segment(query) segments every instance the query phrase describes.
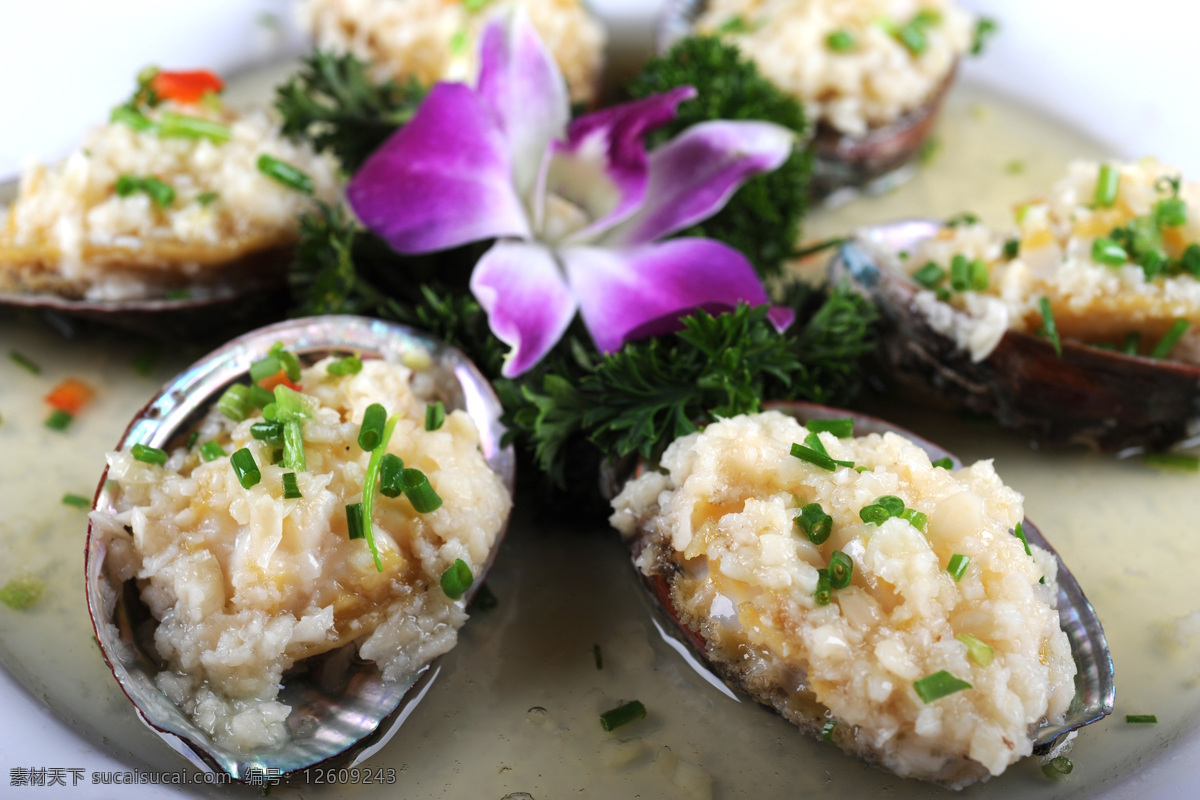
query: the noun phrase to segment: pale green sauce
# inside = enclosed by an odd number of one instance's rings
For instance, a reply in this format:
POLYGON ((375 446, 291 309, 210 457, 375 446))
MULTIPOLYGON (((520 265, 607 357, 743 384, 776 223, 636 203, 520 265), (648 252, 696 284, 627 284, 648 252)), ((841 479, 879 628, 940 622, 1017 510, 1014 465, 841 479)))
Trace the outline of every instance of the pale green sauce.
MULTIPOLYGON (((787 723, 754 703, 734 701, 705 682, 655 633, 641 589, 618 537, 599 520, 564 528, 531 522, 533 509, 520 510, 489 582, 501 605, 470 620, 427 697, 391 742, 364 767, 396 769, 395 785, 277 787, 271 797, 501 797, 523 791, 536 798, 685 797, 749 797, 946 796, 942 790, 863 766, 831 746, 803 738, 787 723), (648 719, 609 734, 600 730, 599 713, 635 697, 649 708, 648 719), (596 670, 593 647, 601 645, 604 669, 596 670)), ((875 411, 946 446, 968 461, 992 456, 1002 477, 1027 497, 1027 512, 1060 552, 1091 598, 1106 626, 1117 671, 1118 703, 1115 717, 1084 730, 1070 755, 1076 770, 1067 781, 1051 782, 1031 758, 963 796, 1020 797, 1089 796, 1133 774, 1200 718, 1200 634, 1180 634, 1179 621, 1195 613, 1190 630, 1200 630, 1200 604, 1193 579, 1200 561, 1194 506, 1200 475, 1164 473, 1081 450, 1039 452, 1015 434, 898 404, 875 411), (1126 725, 1125 713, 1157 713, 1157 726, 1126 725)), ((31 572, 49 584, 41 600, 22 612, 0 607, 0 661, 30 692, 81 734, 129 765, 178 770, 183 761, 141 724, 105 666, 92 637, 82 589, 86 514, 59 502, 64 491, 91 496, 104 465, 104 452, 118 440, 127 421, 165 380, 201 353, 164 353, 150 378, 138 375, 131 365, 143 345, 116 335, 67 340, 38 320, 3 311, 0 318, 0 580, 31 572), (43 395, 67 375, 81 378, 98 389, 97 399, 65 434, 47 431, 43 395), (13 348, 42 364, 42 376, 32 376, 8 359, 13 348)), ((996 97, 961 89, 952 100, 940 129, 941 149, 915 180, 888 196, 814 214, 807 231, 812 238, 844 232, 848 226, 903 216, 944 216, 969 208, 994 225, 1008 223, 1011 205, 1049 186, 1071 157, 1103 155, 1091 142, 996 97), (1004 167, 1019 160, 1024 170, 1012 175, 1004 167)))

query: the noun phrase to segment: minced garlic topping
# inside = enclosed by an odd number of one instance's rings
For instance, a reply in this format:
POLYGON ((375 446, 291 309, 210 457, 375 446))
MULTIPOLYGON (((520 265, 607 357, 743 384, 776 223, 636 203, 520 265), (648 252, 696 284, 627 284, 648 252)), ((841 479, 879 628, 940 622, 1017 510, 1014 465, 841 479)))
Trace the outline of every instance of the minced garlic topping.
POLYGON ((412 77, 427 86, 441 80, 472 81, 477 73, 478 40, 487 19, 499 13, 509 13, 515 7, 522 8, 562 70, 572 101, 590 105, 596 103, 607 35, 599 22, 579 0, 494 0, 484 3, 470 3, 459 0, 306 0, 298 8, 301 24, 310 31, 318 48, 347 51, 372 64, 376 78, 406 80, 412 77))
POLYGON ((811 120, 832 126, 843 133, 859 136, 893 121, 932 98, 971 44, 974 19, 953 0, 712 0, 696 23, 697 30, 707 34, 720 33, 755 61, 763 75, 802 101, 811 120), (918 52, 906 45, 900 30, 924 12, 930 23, 917 25, 924 47, 918 52), (850 46, 837 51, 829 43, 829 36, 841 36, 850 46))
POLYGON ((1195 252, 1195 274, 1184 266, 1185 253, 1200 242, 1200 184, 1181 182, 1177 194, 1183 210, 1183 224, 1172 225, 1155 222, 1156 207, 1175 196, 1171 181, 1179 181, 1180 171, 1153 160, 1106 165, 1118 176, 1112 204, 1101 207, 1096 204, 1096 187, 1102 164, 1076 160, 1047 196, 1017 206, 1017 230, 1009 235, 977 224, 948 228, 916 249, 904 263, 911 273, 931 262, 948 271, 955 255, 985 263, 989 277, 986 290, 949 293, 950 304, 968 314, 957 322, 947 309, 939 312, 933 292, 922 292, 917 301, 928 317, 980 360, 988 355, 1008 328, 1031 333, 1043 326, 1039 299, 1048 298, 1060 336, 1084 342, 1123 346, 1130 335, 1135 336, 1138 351, 1146 355, 1179 319, 1190 322, 1189 332, 1168 354, 1168 358, 1200 363, 1200 246, 1195 252), (1146 232, 1168 261, 1166 266, 1148 273, 1132 251, 1108 264, 1098 261, 1093 246, 1101 238, 1122 246, 1119 230, 1131 227, 1146 232), (1005 254, 1006 243, 1017 252, 1012 258, 1005 254))
POLYGON ((272 464, 272 446, 251 436, 251 427, 262 414, 235 424, 214 411, 201 426, 200 443, 215 439, 230 454, 249 447, 261 472, 261 480, 249 489, 242 488, 227 456, 205 463, 196 449, 177 448, 163 467, 137 461, 127 452, 109 453, 109 478, 119 484, 118 517, 97 519, 109 538, 109 567, 139 581, 142 598, 159 622, 153 639, 168 667, 155 678, 160 688, 219 742, 244 749, 277 746, 286 740, 288 707, 275 700, 283 672, 299 660, 357 641, 361 658, 376 661, 388 681, 407 678, 455 645, 457 630, 466 620, 464 600, 451 600, 440 588, 441 575, 460 558, 478 575, 506 519, 512 500, 479 451, 477 430, 463 411, 448 412, 440 430, 425 431, 425 403, 411 390, 406 367, 368 360, 359 374, 337 379, 326 374, 326 360, 303 372, 300 388, 318 407, 313 418, 302 423, 307 469, 295 475, 302 499, 283 499, 282 466, 272 464), (392 414, 403 413, 387 448, 408 466, 422 470, 444 504, 433 512, 418 514, 406 497, 375 497, 374 533, 384 568, 378 572, 365 539, 348 539, 345 505, 359 502, 369 455, 356 442, 364 410, 378 401, 392 414))
POLYGON ((748 691, 802 726, 825 723, 825 709, 844 731, 838 743, 901 774, 960 786, 984 774, 997 774, 1032 749, 1030 731, 1042 721, 1062 716, 1073 696, 1075 666, 1054 605, 1056 561, 1037 547, 1030 558, 1012 530, 1022 518, 1022 497, 1002 483, 987 460, 953 472, 932 465, 923 449, 894 433, 843 439, 821 432, 820 440, 834 459, 851 461, 865 471, 842 466, 831 472, 790 455, 791 444, 803 442, 809 431, 793 418, 774 411, 720 421, 669 446, 661 462, 665 472, 650 472, 630 482, 613 502, 612 523, 627 537, 643 537, 646 544, 637 564, 644 573, 672 576, 672 598, 679 616, 705 638, 708 655, 748 691), (817 604, 818 570, 827 568, 834 549, 849 555, 854 565, 851 585, 833 591, 829 605, 817 604), (927 516, 926 531, 900 516, 875 524, 864 522, 859 511, 888 494, 927 516), (974 687, 926 704, 916 693, 913 682, 944 669, 974 687), (833 518, 832 534, 824 544, 814 545, 793 520, 808 503, 816 503, 833 518), (970 634, 992 648, 995 658, 985 667, 971 658, 960 634, 970 634), (945 569, 955 553, 970 557, 970 564, 958 582, 945 569))

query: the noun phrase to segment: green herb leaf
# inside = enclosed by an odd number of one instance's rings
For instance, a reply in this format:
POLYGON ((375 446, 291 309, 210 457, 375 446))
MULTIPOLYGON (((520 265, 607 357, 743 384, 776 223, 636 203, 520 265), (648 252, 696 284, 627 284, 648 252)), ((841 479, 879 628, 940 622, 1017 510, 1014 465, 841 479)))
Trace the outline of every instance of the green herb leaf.
POLYGON ((946 670, 941 670, 914 682, 914 689, 923 702, 930 703, 959 691, 972 688, 971 684, 954 676, 946 670))

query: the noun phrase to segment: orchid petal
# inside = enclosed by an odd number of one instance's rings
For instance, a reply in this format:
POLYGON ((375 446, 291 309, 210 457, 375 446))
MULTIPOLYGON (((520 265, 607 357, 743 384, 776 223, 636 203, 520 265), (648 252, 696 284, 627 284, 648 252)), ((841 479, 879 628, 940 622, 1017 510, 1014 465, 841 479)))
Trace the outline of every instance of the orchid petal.
POLYGON ((679 231, 716 213, 743 182, 754 175, 779 168, 791 153, 796 139, 792 131, 771 123, 747 121, 711 121, 692 126, 674 139, 651 153, 649 159, 649 184, 644 205, 631 217, 609 233, 602 242, 607 245, 634 245, 652 241, 679 231))
POLYGON ((481 39, 480 54, 481 65, 477 91, 494 115, 507 142, 512 168, 512 179, 520 196, 527 197, 537 182, 544 155, 551 142, 563 136, 570 118, 569 94, 562 73, 551 55, 546 49, 523 9, 519 9, 509 25, 503 18, 496 18, 487 25, 481 39))
MULTIPOLYGON (((598 349, 604 353, 615 352, 625 341, 680 329, 679 318, 702 309, 714 314, 735 309, 740 301, 756 306, 770 301, 752 266, 740 252, 712 239, 682 238, 620 250, 585 247, 564 248, 559 254, 565 265, 570 285, 579 301, 582 317, 598 349)), ((771 320, 780 331, 792 322, 791 309, 772 309, 771 320)))
POLYGON ((485 253, 475 267, 470 282, 471 291, 488 315, 489 326, 496 337, 513 347, 501 372, 506 377, 515 377, 537 363, 560 339, 575 315, 576 302, 564 280, 552 252, 540 245, 522 242, 500 241, 485 253))
POLYGON ((346 189, 347 200, 361 221, 401 253, 423 253, 499 236, 530 236, 529 226, 520 198, 514 193, 504 138, 482 100, 465 85, 444 83, 435 85, 410 122, 395 133, 363 164, 346 189))
POLYGON ((571 236, 571 241, 583 242, 608 229, 634 212, 644 200, 648 179, 647 155, 643 139, 646 134, 674 119, 678 104, 697 95, 694 87, 682 86, 665 93, 601 110, 579 118, 571 123, 566 142, 556 142, 543 189, 567 200, 585 212, 592 223, 571 236))

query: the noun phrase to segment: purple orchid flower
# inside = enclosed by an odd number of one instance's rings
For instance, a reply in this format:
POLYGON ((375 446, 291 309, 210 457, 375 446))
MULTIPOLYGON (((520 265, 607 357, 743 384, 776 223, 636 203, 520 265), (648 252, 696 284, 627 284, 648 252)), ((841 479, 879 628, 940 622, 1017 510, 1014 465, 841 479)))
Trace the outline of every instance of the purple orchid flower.
MULTIPOLYGON (((411 121, 369 158, 347 187, 347 199, 363 223, 401 253, 424 253, 489 238, 497 240, 475 266, 469 287, 487 314, 492 333, 512 347, 502 373, 511 378, 532 367, 559 341, 578 310, 599 351, 613 353, 627 340, 678 328, 678 318, 702 308, 712 313, 733 309, 740 301, 757 306, 770 300, 752 267, 741 252, 703 237, 660 240, 716 213, 747 178, 782 165, 795 144, 791 131, 771 123, 719 121, 697 124, 649 154, 643 136, 674 118, 677 104, 696 95, 691 86, 601 110, 571 122, 564 78, 525 17, 519 14, 512 23, 491 22, 482 36, 478 88, 452 83, 435 84, 411 121)), ((779 331, 791 324, 792 311, 776 307, 768 313, 779 331)))

